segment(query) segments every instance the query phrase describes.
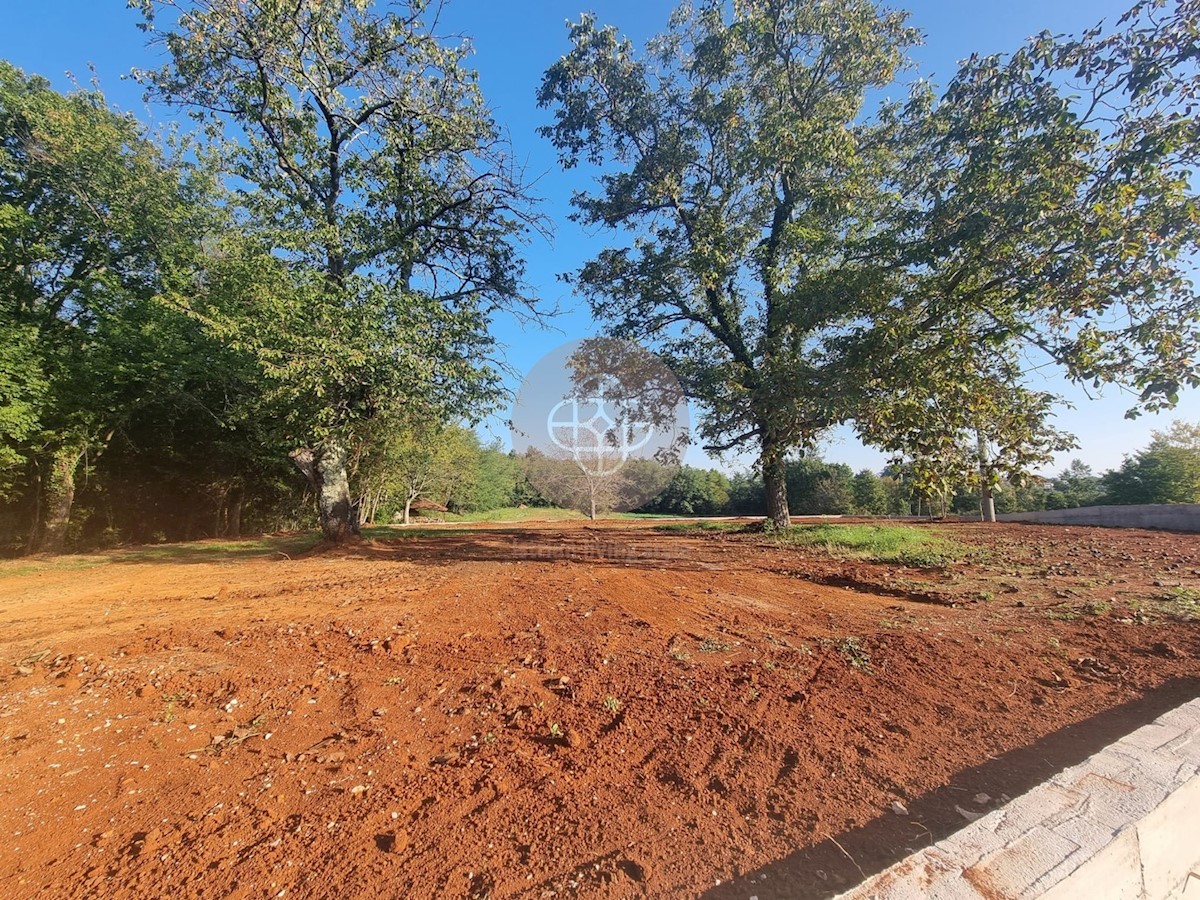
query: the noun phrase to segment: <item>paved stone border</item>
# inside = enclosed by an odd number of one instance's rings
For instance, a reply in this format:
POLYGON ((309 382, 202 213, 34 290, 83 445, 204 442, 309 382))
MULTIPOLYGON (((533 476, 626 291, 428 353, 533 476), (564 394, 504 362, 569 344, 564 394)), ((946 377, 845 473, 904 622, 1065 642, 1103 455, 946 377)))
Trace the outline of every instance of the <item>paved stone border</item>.
POLYGON ((1200 698, 1178 707, 933 846, 912 855, 837 898, 843 900, 1017 900, 1039 897, 1048 900, 1158 900, 1168 898, 1200 899, 1200 703, 1200 698))

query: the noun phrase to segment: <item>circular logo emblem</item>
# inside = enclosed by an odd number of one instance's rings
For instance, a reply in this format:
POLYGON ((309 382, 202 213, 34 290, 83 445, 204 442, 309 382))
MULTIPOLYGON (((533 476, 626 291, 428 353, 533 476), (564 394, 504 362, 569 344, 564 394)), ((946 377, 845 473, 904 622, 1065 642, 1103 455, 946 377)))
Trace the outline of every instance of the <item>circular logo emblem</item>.
POLYGON ((594 516, 607 512, 635 510, 663 491, 680 465, 689 439, 687 404, 682 389, 670 369, 655 355, 631 342, 612 338, 592 338, 568 343, 546 355, 534 366, 518 393, 512 416, 512 442, 529 483, 549 502, 594 516))

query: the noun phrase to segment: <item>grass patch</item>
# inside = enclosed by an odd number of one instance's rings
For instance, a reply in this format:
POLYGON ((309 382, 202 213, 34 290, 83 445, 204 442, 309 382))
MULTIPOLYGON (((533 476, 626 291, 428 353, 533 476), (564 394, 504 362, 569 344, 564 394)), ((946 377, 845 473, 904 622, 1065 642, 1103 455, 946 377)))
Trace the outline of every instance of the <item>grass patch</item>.
POLYGON ((847 637, 838 642, 836 648, 838 652, 850 667, 866 672, 871 671, 871 656, 858 637, 847 637))
POLYGON ((112 560, 96 556, 65 556, 54 558, 49 558, 35 562, 18 561, 0 562, 0 576, 9 577, 19 577, 46 571, 71 571, 84 570, 106 564, 112 560))
POLYGON ((798 525, 772 533, 772 539, 780 543, 822 549, 833 555, 846 556, 878 562, 893 563, 918 568, 930 568, 941 567, 965 558, 971 550, 966 546, 943 537, 929 529, 903 525, 822 524, 798 525))
POLYGON ((1155 596, 1154 600, 1159 604, 1159 609, 1167 612, 1174 617, 1188 621, 1200 619, 1200 590, 1181 586, 1177 586, 1155 596))

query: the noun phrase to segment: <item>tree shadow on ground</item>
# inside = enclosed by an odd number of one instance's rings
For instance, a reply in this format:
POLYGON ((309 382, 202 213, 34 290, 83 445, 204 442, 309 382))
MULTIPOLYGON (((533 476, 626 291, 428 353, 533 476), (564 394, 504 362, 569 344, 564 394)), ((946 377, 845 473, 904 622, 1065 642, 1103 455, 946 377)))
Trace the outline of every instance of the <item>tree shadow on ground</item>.
POLYGON ((1179 705, 1200 696, 1200 678, 1177 678, 1137 698, 957 774, 952 783, 907 803, 908 817, 882 809, 878 818, 866 825, 834 836, 814 835, 820 842, 793 852, 789 856, 714 887, 700 895, 706 900, 742 900, 755 895, 761 900, 820 900, 845 891, 907 856, 953 834, 968 824, 955 808, 977 793, 1016 798, 1064 769, 1080 763, 1104 747, 1179 705))

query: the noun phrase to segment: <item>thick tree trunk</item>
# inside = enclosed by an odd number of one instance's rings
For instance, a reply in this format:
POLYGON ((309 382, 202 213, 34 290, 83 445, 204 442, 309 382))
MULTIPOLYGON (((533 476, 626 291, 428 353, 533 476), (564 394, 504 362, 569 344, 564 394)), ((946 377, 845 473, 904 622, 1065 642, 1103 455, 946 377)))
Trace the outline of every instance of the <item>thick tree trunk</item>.
POLYGON ((414 498, 410 496, 411 497, 406 497, 403 516, 403 524, 407 526, 410 522, 410 515, 411 505, 414 498))
POLYGON ((994 490, 985 483, 981 489, 981 509, 983 521, 991 523, 996 522, 996 518, 994 494, 994 490))
POLYGON ((75 493, 75 476, 77 468, 84 455, 84 448, 77 445, 61 449, 52 459, 49 475, 44 484, 44 521, 37 547, 40 552, 59 553, 64 549, 75 493))
POLYGON ((786 462, 783 452, 778 448, 764 441, 762 461, 768 523, 777 528, 787 528, 790 524, 790 516, 788 504, 786 476, 786 462))
POLYGON ((308 480, 315 494, 321 530, 325 539, 333 543, 342 543, 359 532, 356 510, 350 495, 346 450, 338 443, 328 442, 314 449, 304 448, 292 452, 289 457, 308 480))

